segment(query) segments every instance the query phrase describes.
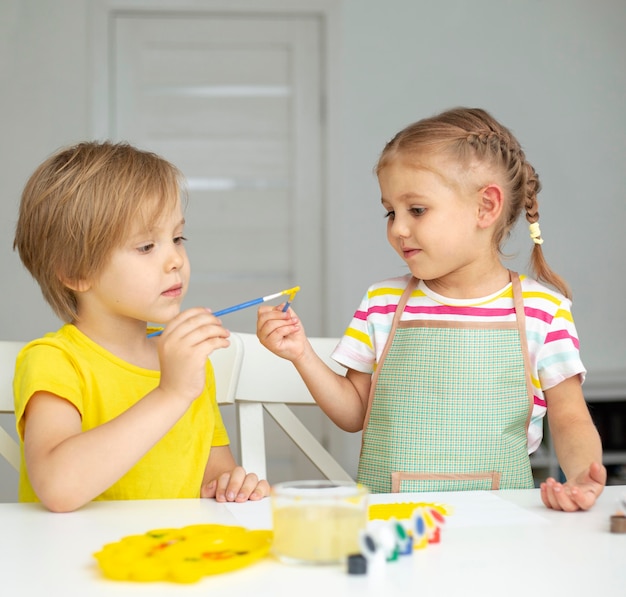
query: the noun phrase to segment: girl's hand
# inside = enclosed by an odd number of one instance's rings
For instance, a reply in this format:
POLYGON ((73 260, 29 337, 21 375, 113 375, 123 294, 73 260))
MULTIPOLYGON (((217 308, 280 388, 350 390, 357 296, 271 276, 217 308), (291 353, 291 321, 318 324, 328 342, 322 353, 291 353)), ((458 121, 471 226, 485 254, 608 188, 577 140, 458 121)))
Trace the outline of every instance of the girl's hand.
POLYGON ((591 464, 588 470, 575 479, 562 484, 549 477, 540 487, 542 501, 548 508, 570 512, 580 510, 587 510, 592 507, 603 490, 606 483, 606 468, 601 464, 596 462, 591 464))
POLYGON ((204 389, 206 378, 206 360, 214 350, 229 346, 229 331, 222 326, 220 321, 206 308, 191 308, 180 313, 167 325, 160 337, 156 339, 161 371, 160 388, 164 391, 194 401, 204 389))
POLYGON ((276 307, 263 306, 258 309, 257 320, 257 336, 263 346, 278 356, 293 362, 299 359, 304 353, 308 344, 305 331, 295 313, 290 307, 287 312, 282 312, 283 304, 276 307))
POLYGON ((259 480, 256 474, 252 473, 248 473, 240 466, 236 466, 232 471, 223 473, 216 479, 202 485, 201 490, 201 498, 214 498, 219 502, 234 502, 257 501, 269 495, 270 489, 268 482, 265 480, 259 480))

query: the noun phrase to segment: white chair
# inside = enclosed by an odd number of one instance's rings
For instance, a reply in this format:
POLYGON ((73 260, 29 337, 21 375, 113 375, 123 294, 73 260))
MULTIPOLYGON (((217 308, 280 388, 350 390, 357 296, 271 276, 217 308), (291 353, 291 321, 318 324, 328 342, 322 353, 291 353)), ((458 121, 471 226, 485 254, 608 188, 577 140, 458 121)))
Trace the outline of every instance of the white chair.
MULTIPOLYGON (((241 339, 235 334, 231 334, 229 348, 216 350, 210 357, 214 370, 216 382, 216 397, 219 405, 234 404, 237 384, 243 360, 243 345, 241 339)), ((14 402, 12 385, 16 358, 19 351, 25 344, 25 342, 12 341, 0 341, 0 414, 14 414, 14 402)), ((19 445, 15 440, 5 429, 0 426, 0 454, 18 471, 20 466, 20 450, 19 445)))
POLYGON ((239 378, 242 367, 244 354, 244 348, 242 340, 239 335, 232 332, 229 338, 230 342, 230 347, 223 349, 218 349, 211 354, 210 359, 213 366, 216 384, 216 398, 219 405, 227 405, 235 403, 236 392, 239 378))
MULTIPOLYGON (((288 405, 308 405, 317 407, 307 388, 292 363, 273 354, 262 345, 255 334, 239 332, 244 348, 244 360, 236 395, 240 462, 246 470, 255 472, 260 478, 267 478, 265 433, 263 411, 265 410, 326 478, 333 480, 354 480, 292 411, 288 405)), ((338 342, 338 338, 309 338, 314 349, 327 364, 337 372, 343 374, 344 369, 331 359, 330 354, 338 342)))
MULTIPOLYGON (((0 341, 0 414, 14 414, 14 407, 13 390, 12 386, 17 355, 26 342, 14 341, 0 341)), ((0 456, 4 457, 14 469, 19 470, 20 464, 20 450, 19 445, 12 436, 4 428, 0 426, 0 456)))

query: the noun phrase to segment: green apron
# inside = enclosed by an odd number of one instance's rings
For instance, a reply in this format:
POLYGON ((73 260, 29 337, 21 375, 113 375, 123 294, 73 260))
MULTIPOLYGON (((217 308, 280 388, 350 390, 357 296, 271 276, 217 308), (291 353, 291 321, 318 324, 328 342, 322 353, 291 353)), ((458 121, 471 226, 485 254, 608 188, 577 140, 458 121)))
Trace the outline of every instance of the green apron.
POLYGON ((418 281, 412 278, 402 296, 395 313, 390 334, 372 379, 368 408, 365 420, 357 480, 375 493, 507 489, 533 488, 534 484, 527 448, 527 431, 532 411, 533 399, 521 285, 518 274, 510 271, 516 315, 516 322, 467 322, 422 320, 400 321, 405 306, 418 281))

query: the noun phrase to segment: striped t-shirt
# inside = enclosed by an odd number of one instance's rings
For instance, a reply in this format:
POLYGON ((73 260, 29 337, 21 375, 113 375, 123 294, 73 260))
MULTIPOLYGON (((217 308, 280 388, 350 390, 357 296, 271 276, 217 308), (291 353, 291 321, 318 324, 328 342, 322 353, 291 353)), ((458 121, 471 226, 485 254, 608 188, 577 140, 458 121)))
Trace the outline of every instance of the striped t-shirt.
MULTIPOLYGON (((531 364, 531 375, 534 392, 534 405, 528 432, 528 453, 532 453, 539 447, 543 434, 543 418, 546 412, 544 391, 577 374, 583 382, 586 371, 580 358, 578 337, 571 312, 571 300, 524 275, 520 276, 526 320, 526 332, 531 364)), ((369 288, 344 335, 331 357, 344 366, 365 373, 372 373, 380 359, 391 329, 392 321, 400 298, 410 279, 410 274, 376 283, 369 288)), ((452 299, 436 294, 421 280, 411 294, 401 318, 402 321, 421 320, 502 322, 516 320, 511 283, 495 294, 478 299, 452 299)))

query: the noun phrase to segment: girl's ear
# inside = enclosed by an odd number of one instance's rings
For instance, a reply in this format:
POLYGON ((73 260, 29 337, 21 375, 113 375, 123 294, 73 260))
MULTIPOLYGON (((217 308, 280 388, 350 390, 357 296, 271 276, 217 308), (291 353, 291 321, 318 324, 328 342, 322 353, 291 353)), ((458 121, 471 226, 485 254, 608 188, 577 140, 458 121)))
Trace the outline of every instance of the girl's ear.
POLYGON ((480 228, 487 228, 496 222, 500 217, 504 206, 503 191, 497 184, 491 184, 479 190, 478 223, 480 228))

